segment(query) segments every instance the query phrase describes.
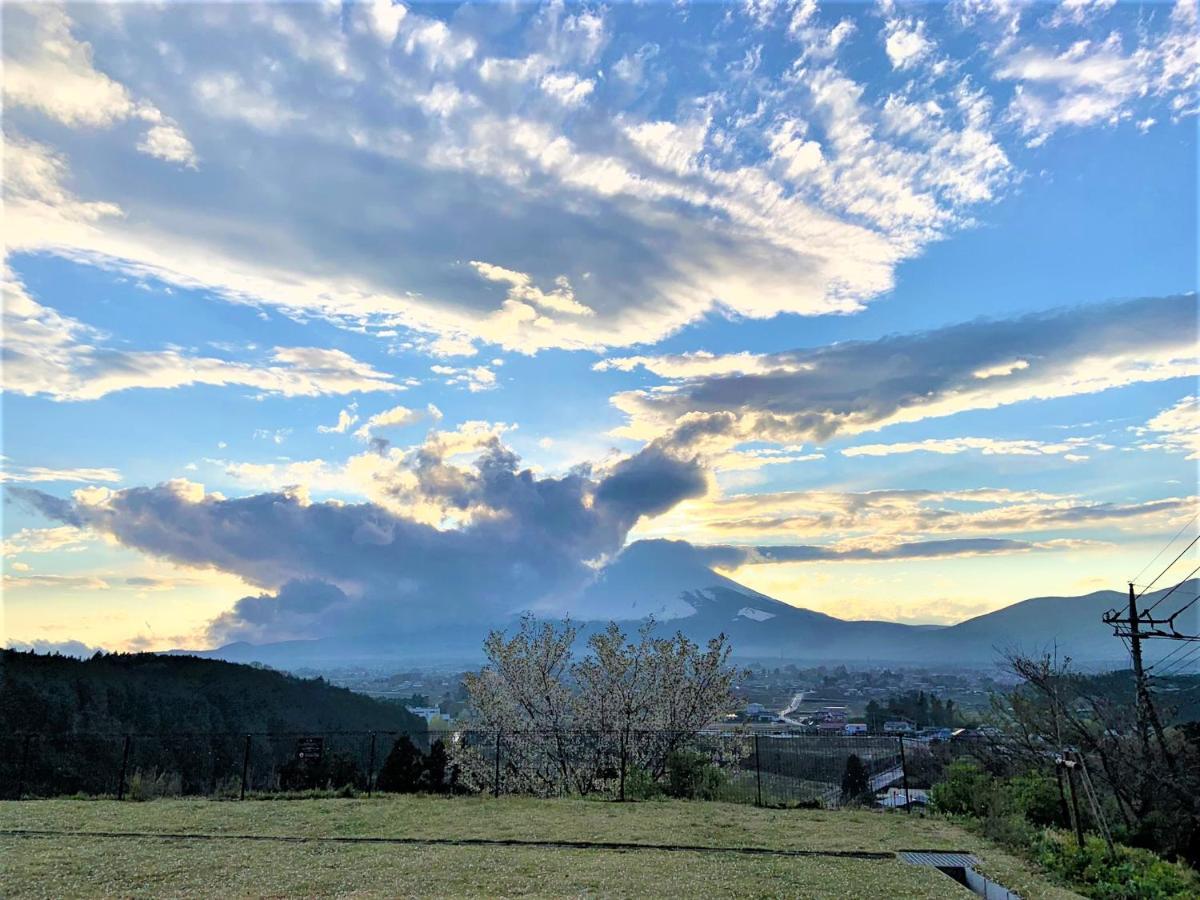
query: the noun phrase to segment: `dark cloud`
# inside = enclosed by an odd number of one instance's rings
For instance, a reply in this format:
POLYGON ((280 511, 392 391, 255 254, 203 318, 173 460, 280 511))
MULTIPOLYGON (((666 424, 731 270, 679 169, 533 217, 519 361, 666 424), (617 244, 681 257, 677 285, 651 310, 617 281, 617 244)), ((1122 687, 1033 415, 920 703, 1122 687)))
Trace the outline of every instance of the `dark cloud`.
POLYGON ((637 520, 705 490, 700 464, 648 449, 620 463, 607 475, 595 477, 585 468, 560 477, 538 477, 497 441, 492 442, 470 470, 451 465, 431 450, 411 467, 420 484, 419 499, 449 510, 471 511, 469 523, 459 528, 440 528, 394 514, 378 504, 311 503, 292 493, 267 493, 232 499, 200 494, 194 486, 175 483, 117 491, 96 505, 69 502, 38 491, 14 489, 13 494, 48 516, 109 534, 124 545, 186 565, 210 567, 234 574, 264 588, 263 594, 244 598, 211 625, 213 640, 257 640, 332 635, 388 637, 418 626, 479 621, 563 597, 581 588, 595 573, 589 562, 617 553, 637 520))
POLYGON ((677 447, 701 446, 712 439, 735 443, 747 440, 819 442, 904 421, 1029 400, 1089 393, 1123 385, 1196 373, 1197 302, 1195 293, 1173 297, 1141 299, 1044 312, 1008 320, 981 320, 935 330, 779 353, 756 358, 755 372, 691 376, 687 357, 636 358, 607 364, 624 368, 638 363, 678 383, 676 390, 627 392, 613 399, 634 419, 664 430, 668 442, 677 447))
POLYGON ((1020 540, 985 538, 955 539, 905 542, 883 547, 861 547, 843 548, 814 545, 741 546, 733 545, 717 545, 699 546, 695 549, 707 560, 707 564, 727 568, 739 565, 803 562, 842 561, 878 561, 912 559, 927 559, 971 555, 1014 553, 1042 549, 1038 543, 1020 540))

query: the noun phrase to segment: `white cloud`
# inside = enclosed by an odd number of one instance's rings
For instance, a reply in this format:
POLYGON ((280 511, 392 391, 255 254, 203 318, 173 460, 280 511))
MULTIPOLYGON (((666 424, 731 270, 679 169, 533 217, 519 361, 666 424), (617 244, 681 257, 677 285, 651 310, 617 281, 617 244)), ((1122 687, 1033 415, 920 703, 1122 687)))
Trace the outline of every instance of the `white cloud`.
POLYGON ((116 469, 108 467, 84 467, 52 468, 37 466, 12 466, 6 458, 0 457, 0 482, 115 482, 121 480, 121 475, 116 469))
POLYGON ((1200 459, 1200 397, 1188 396, 1151 418, 1144 426, 1132 429, 1144 438, 1138 443, 1144 450, 1165 450, 1169 452, 1185 453, 1190 460, 1200 459))
POLYGON ((528 303, 549 311, 581 316, 594 316, 594 311, 576 300, 570 284, 564 275, 555 278, 555 289, 546 292, 533 285, 532 278, 527 274, 510 270, 490 263, 472 260, 470 264, 484 279, 509 285, 506 297, 506 309, 529 309, 528 303))
POLYGON ((389 45, 395 40, 401 24, 409 10, 402 4, 393 3, 392 0, 373 0, 365 5, 372 30, 383 44, 389 45))
POLYGON ((111 586, 105 579, 92 575, 77 575, 55 574, 33 575, 28 574, 12 575, 4 574, 3 579, 3 587, 7 590, 60 590, 64 589, 109 590, 111 586))
MULTIPOLYGON (((46 18, 45 33, 65 40, 66 65, 106 97, 102 102, 53 101, 73 123, 88 110, 105 110, 104 121, 144 120, 143 151, 196 170, 142 178, 126 128, 90 134, 87 153, 70 150, 77 192, 63 151, 44 148, 38 165, 53 189, 8 202, 11 253, 50 252, 213 293, 232 302, 273 307, 287 315, 392 335, 410 329, 412 344, 442 355, 471 354, 481 340, 529 354, 552 347, 596 350, 653 342, 719 309, 751 317, 853 312, 893 287, 895 267, 955 229, 966 227, 1017 178, 986 72, 969 78, 934 50, 929 24, 915 19, 863 16, 859 27, 878 29, 901 70, 862 84, 839 61, 856 26, 848 19, 828 27, 809 1, 755 12, 788 33, 798 49, 795 65, 773 74, 764 67, 729 91, 720 56, 680 78, 683 62, 646 41, 609 50, 605 12, 550 5, 526 19, 519 57, 501 56, 500 43, 469 7, 434 17, 381 0, 345 11, 329 4, 120 6, 114 13, 82 5, 46 18), (681 85, 673 105, 631 102, 652 87, 628 82, 653 59, 654 80, 681 85), (471 259, 521 277, 504 292, 462 273, 471 259)), ((1073 98, 1098 44, 1042 78, 1038 60, 1063 56, 1037 35, 986 47, 1028 101, 1058 117, 1060 83, 1073 98)), ((1148 96, 1173 104, 1194 84, 1187 2, 1176 7, 1170 28, 1147 28, 1148 96)), ((52 46, 25 59, 6 34, 6 50, 32 86, 48 80, 52 46)), ((21 121, 47 96, 16 82, 21 121)), ((1087 81, 1078 116, 1092 117, 1094 81, 1087 81)))
POLYGON ((66 525, 47 528, 24 528, 14 533, 3 541, 3 555, 6 560, 17 555, 31 553, 71 552, 85 549, 97 536, 88 530, 66 525))
POLYGON ((58 401, 94 400, 114 392, 138 388, 170 389, 196 384, 245 386, 264 393, 299 396, 399 390, 403 388, 391 380, 391 376, 340 351, 321 348, 275 347, 266 362, 250 363, 190 355, 175 349, 155 350, 125 350, 105 345, 104 336, 97 330, 35 301, 11 272, 4 271, 3 335, 6 391, 29 396, 42 395, 58 401))
POLYGON ((360 419, 356 412, 358 403, 352 403, 349 407, 340 410, 337 421, 334 425, 330 426, 318 425, 317 430, 321 433, 346 433, 360 419))
POLYGON ((934 47, 926 35, 924 21, 908 19, 909 20, 888 20, 885 47, 887 55, 893 67, 897 69, 905 69, 910 68, 930 54, 934 47))
POLYGON ((584 79, 571 72, 552 72, 543 76, 540 82, 540 89, 566 107, 575 107, 581 105, 592 92, 595 86, 594 80, 584 79))
MULTIPOLYGON (((1197 0, 1179 0, 1173 6, 1166 29, 1160 30, 1139 29, 1128 34, 1115 29, 1102 39, 1076 39, 1067 46, 1049 46, 1035 39, 1009 42, 999 49, 997 76, 1017 83, 1009 113, 1036 146, 1060 128, 1111 125, 1134 118, 1134 106, 1150 96, 1166 100, 1175 118, 1197 112, 1195 92, 1200 83, 1200 33, 1197 29, 1197 0)), ((1095 4, 1079 3, 1060 7, 1058 23, 1085 18, 1096 10, 1103 11, 1113 4, 1104 2, 1095 4)))
POLYGON ((1111 449, 1108 445, 1098 444, 1093 438, 1072 438, 1057 442, 1047 442, 1032 440, 1013 440, 984 437, 962 437, 964 438, 928 439, 917 441, 858 445, 841 451, 843 455, 850 457, 879 457, 920 452, 944 455, 955 455, 977 450, 986 456, 1061 456, 1070 461, 1082 461, 1089 458, 1081 452, 1090 448, 1111 449))
POLYGON ((5 19, 4 99, 8 104, 36 109, 68 126, 105 127, 135 114, 138 107, 125 87, 94 68, 91 44, 76 39, 71 32, 71 21, 64 9, 48 4, 32 4, 7 7, 5 19))
POLYGON ((192 168, 196 167, 197 159, 193 146, 177 125, 169 122, 152 126, 137 147, 143 153, 172 162, 180 163, 192 168))
POLYGON ((495 372, 487 366, 463 367, 456 367, 441 365, 430 366, 432 372, 437 375, 442 376, 446 385, 464 387, 470 392, 475 393, 493 389, 498 386, 495 372))
POLYGON ((640 367, 661 377, 673 379, 687 379, 706 376, 804 371, 812 365, 795 363, 766 354, 754 354, 746 352, 719 355, 706 351, 696 351, 675 355, 615 357, 603 360, 593 365, 595 371, 615 370, 628 372, 640 367))
POLYGON ((370 438, 376 431, 386 428, 399 428, 427 420, 436 422, 440 420, 442 416, 441 412, 434 404, 429 404, 425 410, 416 410, 401 406, 396 406, 371 416, 364 423, 355 433, 356 437, 365 440, 370 438))

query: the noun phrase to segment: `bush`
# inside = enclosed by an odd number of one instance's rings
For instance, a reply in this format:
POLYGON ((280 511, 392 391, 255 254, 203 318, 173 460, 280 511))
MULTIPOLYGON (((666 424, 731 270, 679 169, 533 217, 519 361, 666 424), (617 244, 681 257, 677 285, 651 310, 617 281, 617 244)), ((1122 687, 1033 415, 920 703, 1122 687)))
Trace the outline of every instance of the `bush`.
POLYGON ((1110 855, 1107 846, 1100 838, 1093 836, 1087 838, 1082 848, 1064 834, 1047 831, 1034 842, 1035 857, 1041 865, 1078 885, 1087 896, 1104 900, 1189 900, 1200 895, 1200 879, 1195 872, 1182 865, 1167 862, 1149 851, 1117 845, 1115 855, 1110 855))
POLYGON ((667 771, 667 793, 674 798, 712 800, 717 798, 724 780, 724 774, 709 762, 709 758, 704 754, 686 750, 675 750, 669 754, 666 761, 667 771))
POLYGON ((634 765, 627 770, 625 784, 625 798, 636 800, 648 800, 662 798, 665 794, 664 788, 646 768, 634 765))
POLYGON ((311 790, 332 790, 361 783, 364 777, 356 761, 348 755, 339 753, 325 753, 319 761, 292 759, 282 765, 279 770, 279 789, 292 792, 311 790))
POLYGON ((989 813, 994 779, 975 761, 967 758, 959 758, 946 767, 945 780, 933 786, 931 793, 931 802, 935 811, 951 815, 971 815, 983 818, 989 813))
POLYGON ((153 769, 149 774, 138 770, 130 777, 125 795, 135 801, 142 801, 171 796, 179 796, 182 792, 181 778, 178 773, 159 772, 153 769))
POLYGON ((1000 783, 1012 808, 1025 819, 1032 824, 1044 827, 1052 826, 1070 827, 1070 822, 1064 811, 1063 800, 1056 780, 1035 772, 1021 774, 1000 783))

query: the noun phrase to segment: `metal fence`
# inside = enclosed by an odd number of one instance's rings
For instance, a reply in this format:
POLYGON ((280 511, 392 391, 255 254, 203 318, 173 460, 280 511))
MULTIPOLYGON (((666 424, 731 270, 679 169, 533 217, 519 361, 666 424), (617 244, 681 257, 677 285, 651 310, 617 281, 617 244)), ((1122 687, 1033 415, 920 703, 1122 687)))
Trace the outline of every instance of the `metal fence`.
POLYGON ((768 805, 839 806, 894 785, 907 784, 904 739, 892 736, 844 736, 648 731, 533 731, 511 732, 460 730, 447 732, 333 731, 303 733, 29 734, 0 737, 0 796, 6 799, 71 795, 105 795, 125 799, 191 796, 237 799, 267 793, 313 790, 371 795, 384 789, 551 796, 573 794, 626 799, 665 794, 768 805), (444 755, 434 775, 418 772, 438 740, 444 755))

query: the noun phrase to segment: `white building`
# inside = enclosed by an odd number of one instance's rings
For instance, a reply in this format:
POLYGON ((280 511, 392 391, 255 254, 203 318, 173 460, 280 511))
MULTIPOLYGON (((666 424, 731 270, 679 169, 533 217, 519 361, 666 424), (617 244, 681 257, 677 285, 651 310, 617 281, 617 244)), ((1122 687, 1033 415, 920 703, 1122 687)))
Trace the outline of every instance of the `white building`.
POLYGON ((406 707, 407 711, 424 719, 427 724, 435 717, 441 717, 441 710, 437 707, 417 707, 411 706, 406 707))

